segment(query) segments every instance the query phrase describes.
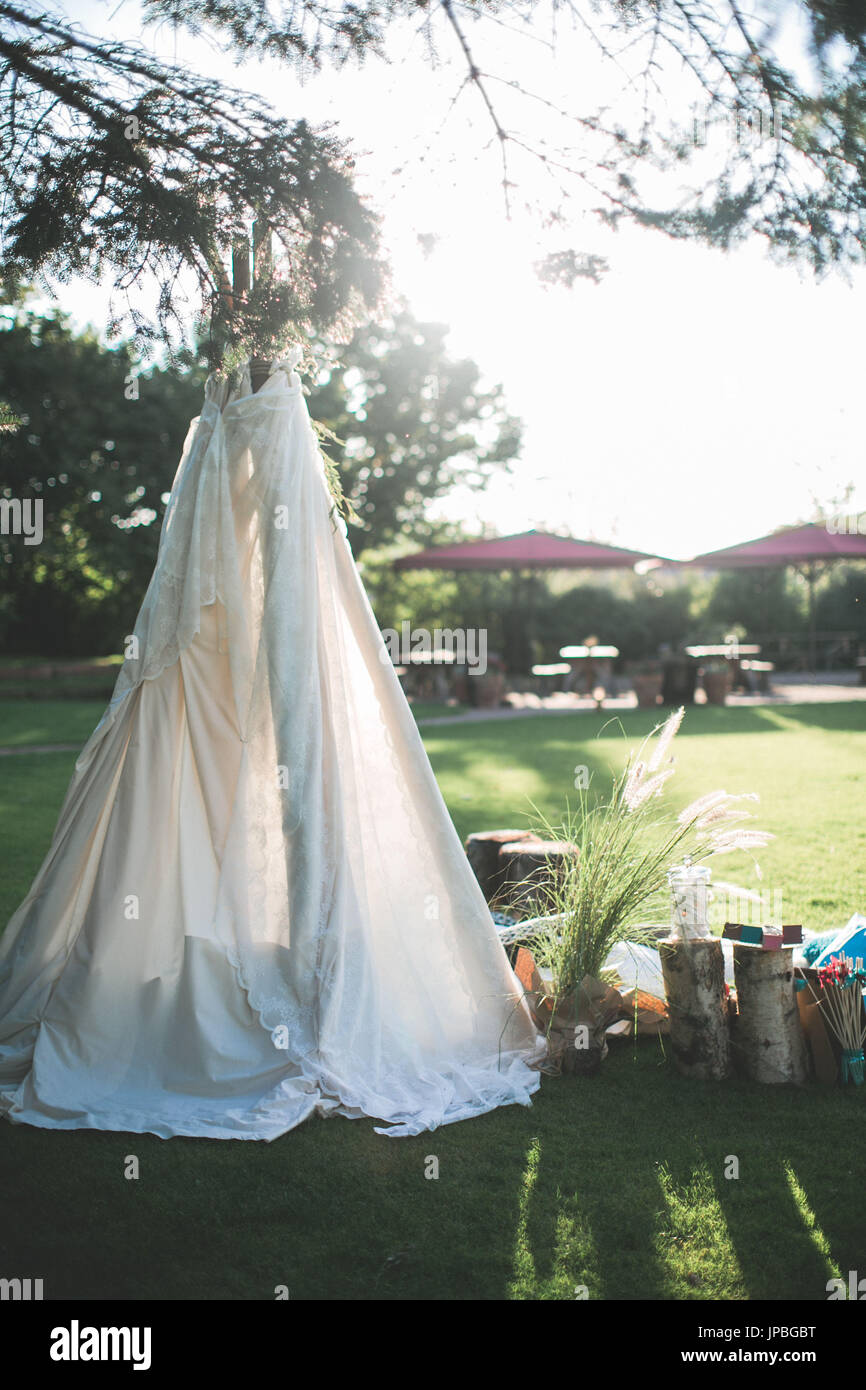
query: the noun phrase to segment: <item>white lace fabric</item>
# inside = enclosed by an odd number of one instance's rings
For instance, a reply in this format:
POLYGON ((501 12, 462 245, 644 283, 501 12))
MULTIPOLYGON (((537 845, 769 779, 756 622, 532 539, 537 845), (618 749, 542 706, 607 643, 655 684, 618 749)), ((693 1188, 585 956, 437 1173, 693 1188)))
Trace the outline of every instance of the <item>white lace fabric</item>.
POLYGON ((88 1128, 230 1138, 277 1138, 314 1112, 376 1117, 387 1135, 412 1135, 510 1103, 529 1104, 544 1050, 442 798, 341 529, 335 526, 322 462, 294 361, 274 362, 270 378, 254 396, 246 369, 232 386, 209 380, 201 416, 191 424, 164 521, 157 563, 134 630, 137 648, 125 662, 107 710, 77 761, 50 849, 26 899, 0 938, 0 1110, 14 1121, 61 1129, 88 1128))

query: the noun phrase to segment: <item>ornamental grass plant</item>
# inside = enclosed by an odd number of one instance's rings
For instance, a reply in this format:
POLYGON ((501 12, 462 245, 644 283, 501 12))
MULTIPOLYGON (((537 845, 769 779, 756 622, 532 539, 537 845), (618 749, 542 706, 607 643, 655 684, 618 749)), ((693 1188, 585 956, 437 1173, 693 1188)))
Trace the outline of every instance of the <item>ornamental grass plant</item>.
POLYGON ((700 797, 677 815, 665 802, 664 792, 677 767, 670 750, 685 713, 681 707, 651 731, 637 750, 631 752, 620 775, 613 777, 607 793, 580 784, 577 805, 568 804, 559 825, 549 821, 534 808, 536 827, 545 840, 574 845, 577 855, 565 856, 556 877, 535 891, 535 900, 543 922, 530 941, 535 964, 552 975, 551 994, 560 999, 572 993, 586 977, 601 978, 605 961, 616 943, 625 939, 645 943, 655 939, 654 929, 644 926, 648 912, 665 902, 668 872, 685 858, 696 865, 724 854, 742 850, 752 855, 775 837, 746 823, 755 818, 746 804, 759 801, 755 793, 733 794, 721 789, 700 797))

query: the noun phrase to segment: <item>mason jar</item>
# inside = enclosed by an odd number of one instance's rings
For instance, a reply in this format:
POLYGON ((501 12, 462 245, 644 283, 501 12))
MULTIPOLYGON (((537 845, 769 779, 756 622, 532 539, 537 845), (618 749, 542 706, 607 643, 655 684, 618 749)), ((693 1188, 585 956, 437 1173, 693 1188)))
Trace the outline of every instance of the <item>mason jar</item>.
POLYGON ((671 893, 671 934, 673 938, 682 940, 711 937, 708 920, 708 901, 711 870, 707 867, 686 862, 670 870, 667 877, 671 893))

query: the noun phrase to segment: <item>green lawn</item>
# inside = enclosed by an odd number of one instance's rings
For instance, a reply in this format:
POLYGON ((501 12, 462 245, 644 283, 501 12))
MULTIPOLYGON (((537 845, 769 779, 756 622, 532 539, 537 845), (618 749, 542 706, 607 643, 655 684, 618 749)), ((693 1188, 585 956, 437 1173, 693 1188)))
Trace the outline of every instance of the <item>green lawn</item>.
POLYGON ((737 1081, 718 1088, 684 1081, 669 1071, 656 1042, 613 1050, 600 1077, 587 1081, 546 1078, 531 1108, 512 1107, 410 1140, 375 1135, 371 1121, 313 1120, 271 1144, 80 1132, 54 1133, 4 1124, 0 1130, 0 1267, 46 1278, 46 1296, 63 1298, 272 1299, 276 1285, 287 1284, 292 1299, 572 1299, 581 1283, 593 1298, 824 1299, 827 1279, 862 1265, 866 1226, 862 1191, 863 1095, 772 1092, 737 1081), (739 1180, 723 1178, 726 1155, 740 1158, 739 1180), (127 1155, 140 1158, 139 1180, 123 1178, 127 1155), (424 1179, 429 1155, 439 1157, 439 1180, 424 1179))
MULTIPOLYGON (((665 792, 679 808, 706 791, 758 792, 757 824, 778 836, 759 856, 764 878, 757 880, 752 862, 742 854, 718 859, 713 876, 765 894, 770 905, 780 893, 783 919, 821 930, 843 925, 855 910, 866 910, 866 833, 862 789, 866 755, 866 701, 841 704, 732 708, 698 706, 688 711, 674 744, 678 770, 665 792)), ((532 800, 550 819, 560 813, 567 797, 576 802, 575 767, 586 766, 602 783, 610 767, 620 768, 628 750, 639 743, 654 721, 647 711, 629 711, 615 719, 594 713, 529 718, 431 728, 423 734, 434 770, 461 836, 481 829, 528 825, 532 800)))
POLYGON ((72 668, 82 663, 75 661, 58 661, 52 658, 0 656, 0 702, 15 699, 42 701, 51 700, 107 701, 113 690, 123 658, 119 655, 86 659, 86 664, 93 669, 86 672, 76 672, 72 668), (27 672, 40 667, 51 667, 52 674, 31 675, 27 672))
POLYGON ((467 711, 470 707, 458 703, 452 704, 447 704, 441 701, 425 700, 411 700, 410 706, 415 717, 419 722, 429 719, 445 719, 452 718, 467 711))
POLYGON ((24 747, 28 745, 76 744, 83 746, 101 717, 107 701, 99 703, 92 700, 77 701, 61 699, 37 701, 10 699, 0 701, 0 747, 24 747))
MULTIPOLYGON (((47 1297, 273 1298, 275 1285, 288 1285, 292 1299, 572 1299, 581 1284, 596 1298, 824 1300, 827 1279, 863 1265, 866 1231, 862 1186, 866 1096, 859 1090, 771 1089, 737 1080, 718 1086, 686 1082, 673 1071, 660 1040, 614 1045, 599 1078, 546 1078, 531 1108, 512 1107, 411 1140, 375 1136, 372 1121, 313 1120, 272 1144, 54 1132, 0 1123, 0 1272, 45 1277, 47 1297), (141 1159, 137 1182, 122 1176, 129 1153, 141 1159), (439 1180, 424 1179, 428 1155, 439 1157, 439 1180), (728 1155, 739 1158, 739 1180, 723 1176, 728 1155)), ((866 835, 856 780, 866 752, 866 704, 691 710, 677 739, 677 800, 717 787, 761 793, 760 822, 780 837, 761 857, 767 886, 783 890, 785 918, 817 928, 836 925, 866 903, 866 835)), ((522 824, 528 796, 553 815, 572 791, 575 766, 618 764, 627 746, 613 725, 597 738, 605 716, 585 714, 429 728, 424 739, 459 831, 522 824)), ((26 890, 48 843, 74 754, 8 756, 0 761, 0 828, 6 850, 0 917, 7 917, 26 890)), ((23 712, 0 704, 0 743, 83 741, 103 711, 99 704, 51 710, 51 738, 45 735, 44 708, 23 712)), ((630 742, 647 730, 648 715, 636 712, 623 719, 630 742)), ((744 881, 749 865, 730 858, 725 875, 744 881)))

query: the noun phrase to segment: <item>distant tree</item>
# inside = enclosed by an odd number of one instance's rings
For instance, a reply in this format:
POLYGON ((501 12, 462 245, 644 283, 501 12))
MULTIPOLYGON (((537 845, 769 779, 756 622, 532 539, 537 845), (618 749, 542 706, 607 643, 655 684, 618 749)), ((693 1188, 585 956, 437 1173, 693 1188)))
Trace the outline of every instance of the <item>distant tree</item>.
POLYGON ((866 648, 866 573, 862 568, 841 565, 836 567, 822 587, 816 592, 816 626, 819 631, 830 632, 852 632, 855 636, 855 642, 866 648))
MULTIPOLYGON (((182 294, 184 272, 193 274, 208 327, 212 361, 275 349, 289 337, 336 327, 375 303, 383 285, 376 218, 353 188, 351 157, 333 132, 278 118, 261 98, 159 58, 143 43, 118 40, 111 31, 90 36, 80 24, 25 1, 0 5, 0 222, 6 270, 61 283, 76 274, 95 280, 108 276, 117 292, 115 327, 133 328, 140 342, 186 330, 190 308, 182 294), (228 274, 229 256, 256 220, 259 253, 254 293, 234 297, 228 274), (160 290, 156 323, 144 310, 141 290, 153 282, 160 290)), ((230 8, 202 2, 177 6, 177 19, 197 28, 220 27, 230 8)), ((254 4, 238 5, 234 46, 243 51, 260 49, 254 4)), ((146 18, 159 20, 161 6, 144 4, 146 18)))
POLYGON ((431 542, 438 528, 427 516, 428 505, 458 485, 481 490, 495 472, 505 470, 521 449, 521 425, 506 409, 500 388, 483 386, 479 367, 469 359, 453 359, 446 351, 447 327, 418 321, 405 311, 390 322, 359 327, 325 380, 313 385, 308 403, 312 418, 328 427, 343 443, 327 443, 327 451, 339 466, 342 486, 357 515, 357 523, 350 526, 350 539, 356 556, 410 535, 415 544, 431 542))
POLYGON ((0 393, 21 420, 18 428, 0 433, 0 497, 42 499, 44 537, 39 545, 27 546, 20 535, 0 535, 0 635, 7 651, 98 654, 120 650, 122 635, 129 631, 153 569, 165 496, 169 492, 189 422, 201 406, 202 373, 154 370, 136 379, 129 345, 107 350, 91 333, 75 334, 63 314, 42 316, 20 309, 0 336, 0 393))
POLYGON ((394 569, 394 547, 385 547, 379 550, 365 549, 359 565, 365 588, 380 627, 399 630, 402 622, 409 622, 411 628, 458 627, 467 623, 464 603, 463 576, 443 571, 417 571, 399 572, 394 569))
POLYGON ((775 634, 800 634, 804 632, 806 621, 804 603, 796 588, 796 582, 783 567, 768 567, 733 571, 719 574, 702 616, 703 621, 721 639, 725 630, 739 625, 748 636, 775 634))
POLYGON ((546 659, 555 660, 560 646, 580 644, 590 635, 595 635, 602 644, 617 645, 624 661, 655 657, 662 643, 675 648, 688 639, 694 625, 692 588, 690 584, 679 584, 658 594, 647 590, 630 574, 625 583, 614 588, 611 583, 578 583, 558 595, 541 609, 540 634, 544 639, 546 659))
MULTIPOLYGON (((20 299, 6 308, 5 329, 0 332, 0 393, 18 418, 17 428, 0 432, 0 497, 42 499, 44 536, 40 546, 26 546, 21 536, 0 534, 0 636, 9 650, 49 653, 115 651, 133 620, 153 568, 165 505, 190 419, 199 413, 205 368, 190 354, 183 371, 158 369, 138 374, 131 344, 109 349, 90 332, 76 333, 65 315, 37 312, 20 299)), ((459 484, 481 489, 496 470, 505 469, 520 447, 520 425, 504 408, 499 390, 482 386, 478 366, 445 352, 446 329, 402 315, 393 323, 358 330, 346 349, 326 348, 341 361, 314 388, 308 404, 315 420, 346 443, 325 445, 342 465, 342 484, 360 514, 349 535, 358 554, 371 556, 369 580, 385 608, 392 592, 394 547, 411 534, 414 544, 460 538, 459 526, 427 516, 428 504, 459 484)))

